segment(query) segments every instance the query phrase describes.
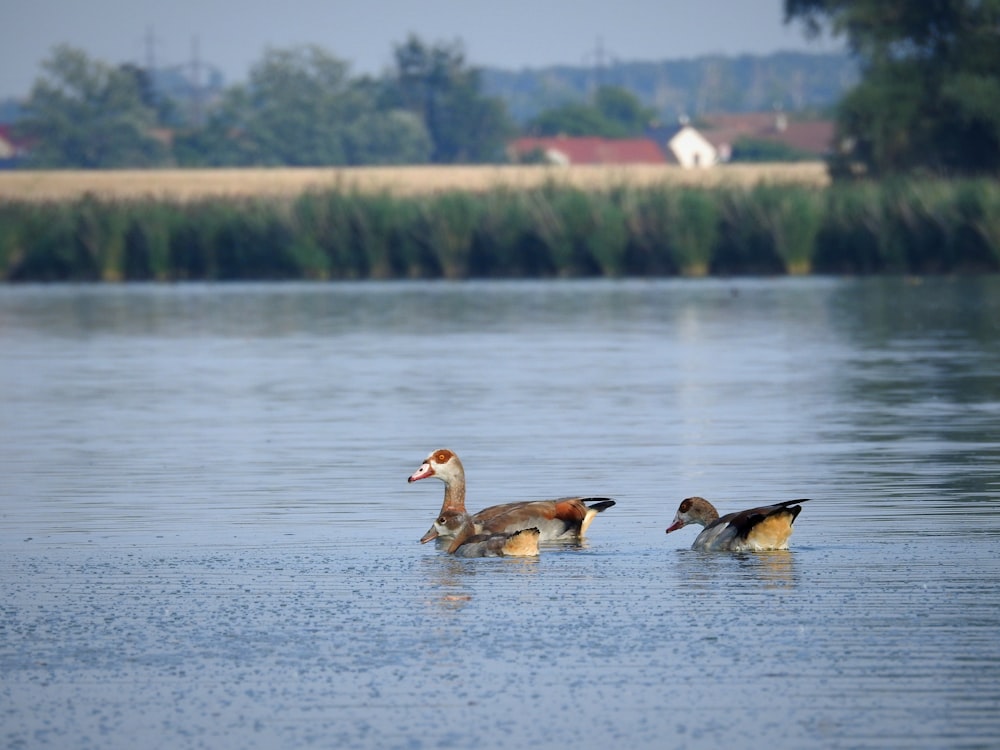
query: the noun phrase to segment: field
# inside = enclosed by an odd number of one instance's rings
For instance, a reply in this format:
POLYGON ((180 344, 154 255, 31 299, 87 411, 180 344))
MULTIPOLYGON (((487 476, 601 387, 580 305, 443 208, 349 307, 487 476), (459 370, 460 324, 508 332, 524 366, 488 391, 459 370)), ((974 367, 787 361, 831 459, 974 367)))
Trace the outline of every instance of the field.
POLYGON ((332 168, 107 170, 97 171, 0 171, 0 201, 22 201, 73 200, 88 194, 101 199, 159 199, 187 201, 215 197, 293 197, 310 190, 338 189, 410 195, 457 190, 481 192, 496 188, 527 189, 550 183, 588 189, 599 189, 617 186, 644 187, 657 184, 698 187, 749 186, 764 183, 821 186, 828 182, 824 164, 818 162, 789 164, 752 164, 726 165, 704 170, 688 170, 668 165, 596 166, 553 167, 541 166, 437 166, 332 168))

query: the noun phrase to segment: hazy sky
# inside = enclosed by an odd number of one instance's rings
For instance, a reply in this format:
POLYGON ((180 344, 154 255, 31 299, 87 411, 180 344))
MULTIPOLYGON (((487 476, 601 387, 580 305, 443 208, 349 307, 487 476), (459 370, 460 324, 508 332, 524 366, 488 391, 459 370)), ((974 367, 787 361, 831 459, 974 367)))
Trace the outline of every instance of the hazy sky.
POLYGON ((766 53, 781 50, 831 51, 840 45, 807 40, 799 25, 783 25, 783 0, 357 0, 243 0, 225 3, 221 0, 1 0, 0 16, 0 97, 26 95, 55 44, 68 43, 108 63, 146 62, 148 30, 153 30, 155 61, 161 67, 190 61, 196 38, 201 59, 219 68, 229 84, 242 80, 266 48, 312 43, 349 62, 353 73, 378 73, 392 64, 392 49, 413 31, 427 43, 462 40, 469 64, 510 69, 558 64, 592 64, 600 42, 607 60, 654 61, 712 54, 766 53))

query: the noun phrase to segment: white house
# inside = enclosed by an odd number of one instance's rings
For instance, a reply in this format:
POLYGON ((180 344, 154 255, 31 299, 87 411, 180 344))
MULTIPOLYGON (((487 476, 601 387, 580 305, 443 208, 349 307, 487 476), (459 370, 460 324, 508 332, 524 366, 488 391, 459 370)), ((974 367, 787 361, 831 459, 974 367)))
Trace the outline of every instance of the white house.
POLYGON ((649 137, 654 139, 660 146, 668 160, 684 168, 710 168, 720 161, 718 152, 713 144, 708 140, 697 130, 686 122, 683 121, 677 125, 670 127, 659 127, 652 130, 648 133, 649 137))
POLYGON ((17 154, 17 150, 6 127, 0 126, 0 160, 9 160, 14 158, 17 154))

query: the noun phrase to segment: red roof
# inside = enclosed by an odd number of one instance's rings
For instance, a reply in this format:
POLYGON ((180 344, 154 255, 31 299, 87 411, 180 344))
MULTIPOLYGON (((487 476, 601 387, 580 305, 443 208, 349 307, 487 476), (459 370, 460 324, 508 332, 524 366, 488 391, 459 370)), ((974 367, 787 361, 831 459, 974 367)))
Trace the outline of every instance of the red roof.
POLYGON ((663 152, 655 142, 649 139, 610 139, 599 137, 524 137, 517 139, 510 144, 511 157, 516 160, 540 151, 557 160, 564 160, 571 164, 661 164, 666 162, 663 152))
POLYGON ((835 124, 828 120, 792 120, 782 113, 766 113, 720 114, 706 115, 701 118, 706 126, 701 133, 716 146, 731 145, 741 137, 749 137, 781 143, 798 150, 822 156, 829 151, 834 141, 835 133, 835 124))
POLYGON ((16 157, 22 154, 26 149, 25 143, 14 136, 12 129, 9 125, 0 124, 0 159, 16 157))

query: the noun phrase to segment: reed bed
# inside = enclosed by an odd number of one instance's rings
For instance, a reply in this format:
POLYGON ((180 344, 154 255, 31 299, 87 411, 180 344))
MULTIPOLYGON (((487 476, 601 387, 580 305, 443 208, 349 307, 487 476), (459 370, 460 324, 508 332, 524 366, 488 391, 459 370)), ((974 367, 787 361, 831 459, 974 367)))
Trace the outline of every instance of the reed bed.
POLYGON ((702 186, 660 181, 641 184, 618 182, 586 189, 551 180, 528 188, 503 183, 481 190, 405 191, 317 188, 279 198, 259 195, 121 199, 88 194, 68 200, 0 199, 0 278, 11 281, 97 281, 289 279, 487 278, 838 273, 975 273, 1000 271, 1000 182, 984 180, 926 181, 877 184, 790 184, 770 181, 702 186))

